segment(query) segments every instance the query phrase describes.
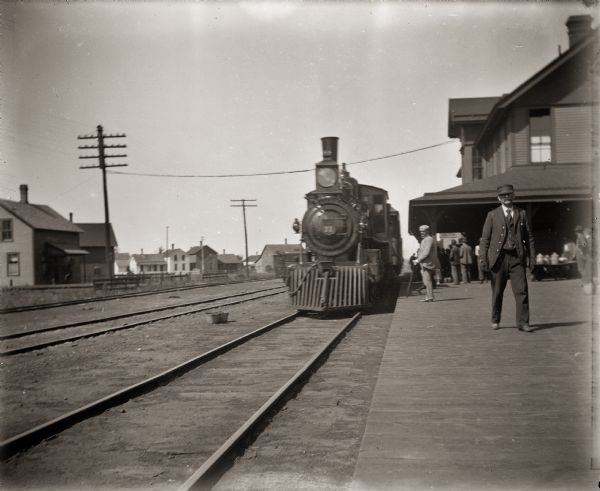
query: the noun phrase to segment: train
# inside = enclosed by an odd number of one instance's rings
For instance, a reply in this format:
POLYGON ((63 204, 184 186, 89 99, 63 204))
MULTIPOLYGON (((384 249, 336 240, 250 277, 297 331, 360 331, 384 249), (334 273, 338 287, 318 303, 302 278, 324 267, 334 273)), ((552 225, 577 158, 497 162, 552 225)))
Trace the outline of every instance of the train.
POLYGON ((307 208, 301 221, 295 218, 293 225, 294 232, 301 234, 301 243, 306 245, 307 257, 300 256, 298 263, 289 266, 287 281, 292 306, 301 311, 321 312, 352 309, 358 310, 370 307, 385 285, 398 279, 403 264, 399 213, 389 204, 387 191, 378 187, 362 184, 350 176, 345 163, 338 165, 338 137, 322 137, 322 161, 316 163, 315 176, 315 189, 306 194, 307 208))

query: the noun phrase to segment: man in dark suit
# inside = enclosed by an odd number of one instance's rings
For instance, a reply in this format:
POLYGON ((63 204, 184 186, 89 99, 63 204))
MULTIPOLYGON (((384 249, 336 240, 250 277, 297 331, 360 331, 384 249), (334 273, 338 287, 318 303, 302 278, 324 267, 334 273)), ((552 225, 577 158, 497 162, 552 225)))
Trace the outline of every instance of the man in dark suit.
POLYGON ((499 329, 504 291, 509 277, 516 304, 516 320, 519 330, 530 332, 534 331, 529 325, 529 303, 526 270, 527 265, 532 271, 535 266, 534 238, 529 228, 525 211, 513 205, 515 195, 513 185, 507 184, 497 188, 498 199, 501 205, 487 214, 480 241, 480 253, 479 257, 482 271, 491 271, 492 299, 492 329, 499 329))

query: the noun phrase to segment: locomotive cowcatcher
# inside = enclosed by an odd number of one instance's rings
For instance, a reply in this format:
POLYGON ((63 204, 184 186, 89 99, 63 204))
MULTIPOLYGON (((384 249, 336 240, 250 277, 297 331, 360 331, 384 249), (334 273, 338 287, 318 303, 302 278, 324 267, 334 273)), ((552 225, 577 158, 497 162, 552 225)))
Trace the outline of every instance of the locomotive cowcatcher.
POLYGON ((307 208, 301 223, 296 218, 293 229, 302 235, 300 240, 306 244, 309 257, 307 262, 302 261, 289 267, 288 282, 292 305, 301 311, 325 311, 347 309, 361 309, 369 306, 377 296, 378 289, 397 278, 402 264, 402 245, 400 231, 399 213, 389 205, 387 191, 377 187, 360 184, 347 172, 345 163, 340 170, 337 159, 338 137, 323 137, 322 142, 323 160, 316 164, 316 189, 306 194, 307 208))

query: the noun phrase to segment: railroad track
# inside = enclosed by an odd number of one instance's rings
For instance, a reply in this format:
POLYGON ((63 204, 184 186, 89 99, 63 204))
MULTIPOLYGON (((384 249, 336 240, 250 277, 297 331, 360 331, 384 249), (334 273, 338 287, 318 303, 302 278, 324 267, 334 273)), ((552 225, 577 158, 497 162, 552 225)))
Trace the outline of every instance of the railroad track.
MULTIPOLYGON (((179 485, 181 490, 208 486, 218 478, 233 456, 242 451, 244 445, 303 384, 361 315, 333 321, 299 318, 292 314, 204 353, 146 380, 116 392, 13 437, 0 443, 0 454, 5 459, 61 432, 69 433, 28 450, 26 459, 13 458, 4 473, 8 485, 15 476, 29 476, 30 469, 55 469, 55 465, 72 465, 71 455, 80 462, 82 475, 93 480, 87 483, 76 478, 78 483, 85 486, 97 485, 85 465, 93 465, 105 473, 104 460, 111 457, 101 449, 114 446, 113 436, 126 432, 134 441, 127 441, 123 459, 140 458, 139 462, 118 462, 139 477, 144 469, 151 474, 134 483, 126 477, 124 482, 108 482, 109 486, 120 487, 157 485, 162 489, 179 485), (148 452, 158 452, 160 465, 145 466, 148 452), (166 426, 162 430, 150 422, 160 421, 166 426), (165 483, 152 482, 158 476, 163 476, 165 483), (152 435, 158 431, 164 438, 155 439, 152 435), (147 434, 151 435, 148 449, 147 434), (94 449, 86 444, 93 441, 94 449)), ((69 482, 54 482, 43 476, 37 476, 47 485, 69 485, 69 482)))
POLYGON ((260 280, 240 281, 232 281, 224 283, 210 283, 175 287, 139 292, 122 293, 115 295, 109 295, 101 297, 93 297, 41 304, 12 307, 0 309, 0 314, 23 312, 63 307, 66 306, 115 300, 127 298, 154 295, 166 293, 211 287, 244 283, 249 283, 260 280))
POLYGON ((249 301, 261 299, 274 295, 278 295, 287 292, 287 287, 275 287, 202 300, 178 304, 94 319, 20 332, 13 333, 0 336, 0 340, 7 341, 27 337, 37 337, 61 330, 79 328, 110 322, 132 317, 140 317, 140 320, 122 325, 96 329, 64 337, 64 336, 19 346, 10 346, 0 352, 0 358, 33 351, 56 345, 127 329, 177 317, 225 307, 249 301), (146 317, 150 314, 167 310, 174 310, 170 314, 157 317, 146 317), (221 303, 215 303, 235 297, 237 300, 221 303), (200 308, 190 308, 198 305, 205 305, 200 308))

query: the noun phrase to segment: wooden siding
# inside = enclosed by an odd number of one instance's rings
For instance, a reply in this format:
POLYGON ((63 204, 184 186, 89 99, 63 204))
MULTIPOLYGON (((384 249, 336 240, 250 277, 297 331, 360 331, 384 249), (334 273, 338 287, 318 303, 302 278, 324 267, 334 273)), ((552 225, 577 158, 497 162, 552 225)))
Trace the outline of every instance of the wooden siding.
POLYGON ((0 219, 8 219, 12 220, 13 234, 13 239, 8 241, 0 241, 0 287, 6 287, 11 285, 11 280, 13 286, 33 285, 35 281, 34 276, 35 271, 34 266, 34 255, 33 230, 21 220, 3 208, 0 208, 0 219), (8 253, 19 253, 19 276, 7 276, 8 258, 8 253))
POLYGON ((553 123, 555 130, 553 145, 557 164, 566 163, 584 163, 592 161, 592 111, 590 106, 561 106, 553 108, 553 123))

